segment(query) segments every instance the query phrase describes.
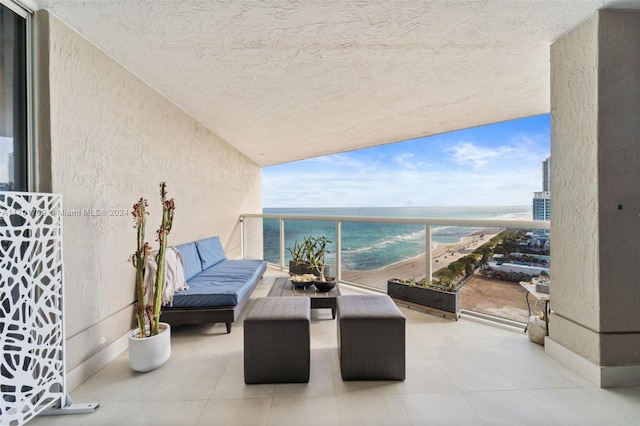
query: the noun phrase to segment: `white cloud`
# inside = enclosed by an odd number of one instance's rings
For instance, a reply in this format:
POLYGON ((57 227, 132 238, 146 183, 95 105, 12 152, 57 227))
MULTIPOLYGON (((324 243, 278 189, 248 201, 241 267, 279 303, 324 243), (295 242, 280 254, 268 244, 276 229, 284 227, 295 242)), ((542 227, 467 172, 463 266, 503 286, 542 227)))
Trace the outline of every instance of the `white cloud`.
POLYGON ((401 153, 393 158, 393 162, 400 167, 408 169, 415 169, 417 166, 413 153, 401 153))
POLYGON ((462 142, 446 150, 452 153, 452 160, 458 164, 463 165, 471 165, 474 169, 478 169, 487 165, 493 160, 503 157, 511 157, 514 152, 514 148, 507 146, 503 146, 496 148, 489 148, 481 147, 469 142, 462 142))

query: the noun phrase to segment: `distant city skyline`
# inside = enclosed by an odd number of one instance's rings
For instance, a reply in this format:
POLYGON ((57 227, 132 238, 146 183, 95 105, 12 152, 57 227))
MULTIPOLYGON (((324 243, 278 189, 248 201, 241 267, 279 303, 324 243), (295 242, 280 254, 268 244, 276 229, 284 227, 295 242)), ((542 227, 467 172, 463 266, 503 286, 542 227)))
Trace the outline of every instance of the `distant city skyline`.
POLYGON ((456 206, 531 205, 532 193, 541 190, 542 171, 540 165, 550 154, 550 115, 540 115, 379 146, 263 168, 263 207, 351 207, 456 206))

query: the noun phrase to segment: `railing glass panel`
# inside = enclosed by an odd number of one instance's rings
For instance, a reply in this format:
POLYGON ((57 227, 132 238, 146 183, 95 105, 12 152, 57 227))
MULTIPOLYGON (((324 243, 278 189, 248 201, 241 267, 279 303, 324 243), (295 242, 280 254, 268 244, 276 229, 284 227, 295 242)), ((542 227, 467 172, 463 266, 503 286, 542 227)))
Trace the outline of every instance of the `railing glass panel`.
POLYGON ((326 247, 326 251, 325 264, 329 266, 329 273, 335 276, 336 267, 335 263, 336 257, 336 222, 324 220, 310 220, 288 219, 284 221, 284 244, 285 248, 284 267, 288 269, 290 260, 292 260, 292 256, 288 249, 294 249, 296 242, 303 245, 306 237, 314 237, 316 238, 325 237, 330 241, 326 247))
POLYGON ((280 244, 281 221, 279 219, 271 218, 265 218, 264 221, 263 236, 264 260, 270 263, 278 265, 280 264, 281 249, 280 244))

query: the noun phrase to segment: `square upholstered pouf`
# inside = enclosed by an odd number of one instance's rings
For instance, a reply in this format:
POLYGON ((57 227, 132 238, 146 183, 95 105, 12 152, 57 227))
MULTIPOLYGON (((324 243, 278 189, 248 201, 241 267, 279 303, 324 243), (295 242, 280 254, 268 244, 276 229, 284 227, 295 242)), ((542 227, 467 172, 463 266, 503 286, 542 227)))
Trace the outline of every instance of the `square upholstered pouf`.
POLYGON ((297 383, 309 381, 310 367, 310 299, 306 297, 269 297, 256 300, 244 320, 244 375, 246 384, 273 383, 297 383))
POLYGON ((342 380, 404 380, 406 372, 405 363, 405 317, 389 296, 385 295, 350 295, 338 297, 337 302, 338 319, 337 324, 338 330, 338 346, 342 380))

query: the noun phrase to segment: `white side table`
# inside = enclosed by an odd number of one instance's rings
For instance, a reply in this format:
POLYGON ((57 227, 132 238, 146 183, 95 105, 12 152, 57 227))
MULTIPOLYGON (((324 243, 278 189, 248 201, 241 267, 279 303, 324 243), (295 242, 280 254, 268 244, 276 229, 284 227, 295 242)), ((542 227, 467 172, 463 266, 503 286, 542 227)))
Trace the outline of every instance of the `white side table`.
MULTIPOLYGON (((546 335, 549 336, 549 324, 548 319, 550 311, 549 310, 549 303, 550 299, 549 294, 537 292, 535 288, 535 284, 521 281, 519 284, 524 288, 527 292, 525 296, 527 304, 528 310, 528 319, 531 315, 531 308, 529 299, 529 295, 531 295, 537 300, 539 304, 544 304, 543 310, 546 329, 546 335)), ((527 332, 528 324, 524 331, 527 332)))

